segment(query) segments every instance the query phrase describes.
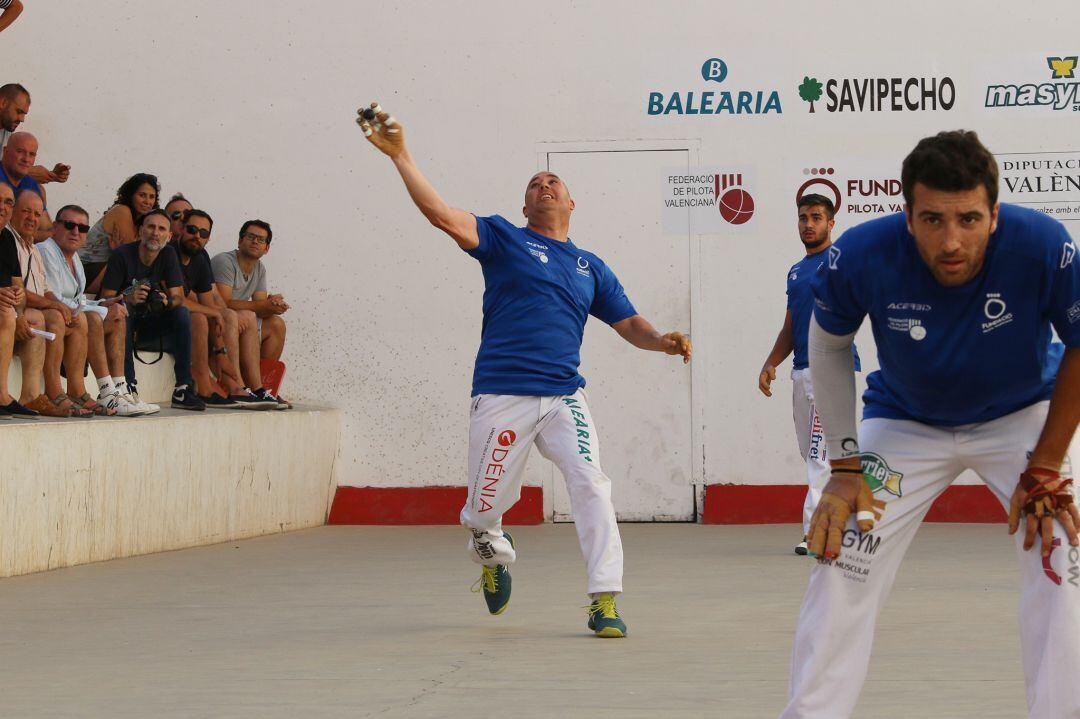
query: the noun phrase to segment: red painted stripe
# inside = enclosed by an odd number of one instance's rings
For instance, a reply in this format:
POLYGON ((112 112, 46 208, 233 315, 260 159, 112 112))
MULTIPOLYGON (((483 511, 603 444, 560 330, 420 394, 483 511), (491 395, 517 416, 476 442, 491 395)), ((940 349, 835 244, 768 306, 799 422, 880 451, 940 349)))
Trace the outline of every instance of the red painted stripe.
MULTIPOLYGON (((707 485, 704 500, 703 524, 756 524, 801 522, 802 508, 807 489, 804 485, 707 485)), ((983 485, 950 486, 934 503, 925 520, 932 522, 995 523, 1004 522, 1007 518, 1003 508, 988 488, 983 485)))
MULTIPOLYGON (((439 486, 383 488, 341 486, 337 488, 327 524, 348 525, 455 525, 459 523, 459 514, 467 498, 467 487, 439 486)), ((502 517, 505 525, 543 524, 543 491, 541 487, 524 486, 520 500, 502 517)))

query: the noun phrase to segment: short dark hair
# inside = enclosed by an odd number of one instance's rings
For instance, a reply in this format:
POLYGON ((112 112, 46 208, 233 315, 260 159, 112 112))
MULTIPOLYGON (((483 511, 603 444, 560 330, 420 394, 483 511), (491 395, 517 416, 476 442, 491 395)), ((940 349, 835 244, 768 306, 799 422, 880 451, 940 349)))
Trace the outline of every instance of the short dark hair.
POLYGON ((0 99, 7 101, 11 101, 14 100, 21 95, 25 95, 29 98, 31 93, 22 85, 18 83, 8 83, 0 87, 0 99))
POLYGON ((166 222, 170 222, 171 221, 167 213, 162 209, 156 207, 138 218, 136 223, 137 227, 141 227, 148 218, 155 215, 160 215, 165 218, 166 222))
POLYGON ((212 217, 206 212, 200 209, 193 209, 195 208, 184 211, 183 220, 185 223, 189 221, 191 217, 201 217, 206 219, 210 225, 210 229, 212 229, 214 223, 212 217))
POLYGON ((248 230, 250 226, 259 227, 267 232, 267 246, 270 245, 272 238, 272 231, 270 225, 266 222, 259 219, 247 220, 242 226, 239 233, 239 238, 242 239, 244 235, 248 230))
POLYGON ((991 152, 983 145, 974 131, 957 130, 941 132, 934 136, 922 139, 903 161, 901 176, 904 199, 909 207, 913 205, 913 191, 915 184, 920 183, 929 188, 949 192, 957 192, 974 189, 981 185, 985 187, 991 208, 997 203, 999 187, 999 172, 996 160, 991 152))
POLYGON ((175 192, 169 199, 165 204, 164 207, 167 207, 174 202, 179 201, 185 202, 190 205, 193 204, 180 192, 175 192))
POLYGON ((156 194, 154 208, 159 208, 160 190, 160 185, 156 176, 148 173, 137 173, 125 180, 118 190, 114 205, 115 204, 127 206, 132 212, 133 218, 137 218, 133 203, 133 197, 136 191, 144 184, 148 184, 154 187, 156 194))
POLYGON ((73 204, 69 204, 62 207, 55 213, 54 217, 56 221, 59 221, 64 212, 69 211, 73 211, 84 215, 89 219, 89 213, 81 206, 73 204))
POLYGON ((810 193, 802 196, 797 203, 797 210, 806 207, 820 206, 824 208, 828 219, 833 219, 835 215, 835 208, 832 201, 824 196, 819 194, 814 194, 810 193))

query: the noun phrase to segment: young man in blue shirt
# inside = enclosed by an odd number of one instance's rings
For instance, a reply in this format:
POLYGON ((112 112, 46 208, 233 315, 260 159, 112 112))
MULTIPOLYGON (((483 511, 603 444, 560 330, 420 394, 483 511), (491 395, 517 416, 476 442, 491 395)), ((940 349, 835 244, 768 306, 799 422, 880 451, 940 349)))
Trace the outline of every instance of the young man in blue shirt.
MULTIPOLYGON (((767 397, 772 397, 771 384, 776 378, 776 367, 794 352, 791 376, 793 384, 793 416, 799 449, 806 466, 808 489, 803 507, 803 538, 795 547, 795 554, 806 555, 810 519, 829 475, 829 468, 819 415, 815 407, 812 383, 810 377, 807 342, 810 320, 813 309, 812 281, 816 273, 823 269, 831 241, 835 211, 832 201, 820 194, 808 194, 799 199, 797 206, 799 235, 806 252, 806 256, 787 270, 787 308, 784 322, 772 349, 759 374, 759 390, 767 397)), ((853 347, 858 370, 858 356, 853 347)))
POLYGON ((905 212, 868 222, 850 230, 829 251, 827 268, 814 282, 815 308, 809 336, 810 366, 833 472, 811 522, 810 553, 821 558, 812 573, 795 637, 789 702, 782 719, 847 718, 855 706, 869 663, 875 621, 915 531, 936 497, 966 468, 977 472, 1010 514, 1010 534, 1025 526, 1015 542, 1021 567, 1020 635, 1030 718, 1047 719, 1080 715, 1080 544, 1077 512, 1067 451, 1080 419, 1080 264, 1075 243, 1061 224, 1038 211, 998 203, 997 161, 972 132, 956 131, 923 139, 902 164, 905 212), (854 382, 850 346, 855 332, 866 315, 871 319, 881 369, 869 375, 862 422, 856 434, 854 382), (1038 535, 1042 551, 1031 552, 1038 535), (1052 327, 1062 343, 1052 341, 1052 327))
POLYGON ((460 520, 472 533, 467 546, 473 561, 482 565, 481 586, 490 613, 502 614, 510 598, 509 566, 517 557, 511 537, 502 530, 501 517, 519 498, 524 465, 533 442, 558 467, 565 477, 588 574, 589 626, 600 637, 624 637, 628 631, 615 606, 615 596, 622 591, 623 552, 611 498, 611 483, 600 467, 599 443, 578 372, 580 349, 585 323, 590 314, 611 325, 622 337, 635 346, 691 359, 690 339, 677 331, 662 335, 634 309, 613 272, 596 255, 578 248, 567 235, 574 204, 563 181, 551 172, 538 172, 527 184, 523 212, 528 225, 520 229, 498 215, 483 218, 447 205, 418 169, 406 147, 400 125, 381 110, 374 117, 357 119, 369 141, 391 158, 420 212, 481 264, 485 281, 482 336, 474 370, 470 419, 468 498, 460 520))

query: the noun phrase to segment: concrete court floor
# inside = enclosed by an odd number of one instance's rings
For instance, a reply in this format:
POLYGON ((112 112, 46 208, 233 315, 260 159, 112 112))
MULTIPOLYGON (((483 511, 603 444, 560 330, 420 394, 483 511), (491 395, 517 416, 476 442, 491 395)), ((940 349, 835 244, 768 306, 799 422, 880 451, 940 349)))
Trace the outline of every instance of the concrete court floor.
MULTIPOLYGON (((465 535, 458 527, 328 527, 0 580, 0 717, 559 717, 776 717, 785 701, 789 655, 797 613, 810 561, 790 554, 797 526, 630 525, 622 525, 627 558, 627 592, 619 603, 631 631, 625 640, 598 640, 585 629, 584 571, 573 528, 567 524, 517 528, 513 599, 505 615, 492 618, 468 588, 478 574, 463 551, 465 535)), ((1026 716, 1015 618, 1018 579, 1011 542, 1001 525, 937 525, 923 526, 905 562, 881 621, 868 681, 855 716, 882 719, 917 716, 948 719, 1026 716)))

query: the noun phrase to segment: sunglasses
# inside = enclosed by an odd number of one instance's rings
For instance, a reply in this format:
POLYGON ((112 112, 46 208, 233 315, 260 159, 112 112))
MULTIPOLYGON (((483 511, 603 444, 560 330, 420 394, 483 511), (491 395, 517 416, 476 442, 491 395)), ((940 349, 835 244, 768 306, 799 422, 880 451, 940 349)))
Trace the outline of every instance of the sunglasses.
POLYGON ((70 230, 78 228, 78 231, 82 234, 86 234, 89 230, 91 225, 76 222, 72 221, 61 221, 61 223, 65 229, 70 230))
POLYGON ((184 226, 187 233, 193 236, 198 236, 203 239, 208 239, 211 234, 211 230, 203 228, 199 228, 191 224, 184 226))
POLYGON ((174 211, 174 212, 170 214, 170 218, 173 220, 177 220, 182 218, 184 211, 174 211))

